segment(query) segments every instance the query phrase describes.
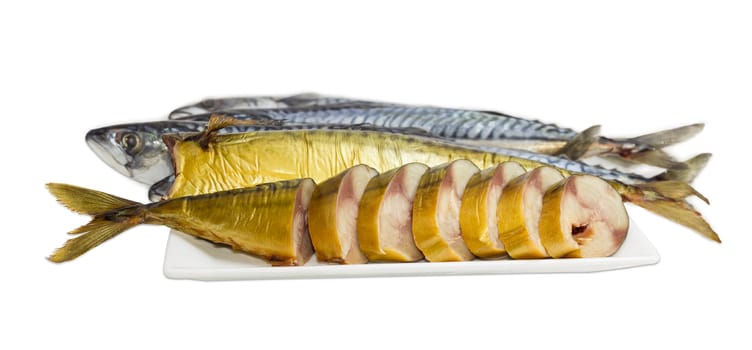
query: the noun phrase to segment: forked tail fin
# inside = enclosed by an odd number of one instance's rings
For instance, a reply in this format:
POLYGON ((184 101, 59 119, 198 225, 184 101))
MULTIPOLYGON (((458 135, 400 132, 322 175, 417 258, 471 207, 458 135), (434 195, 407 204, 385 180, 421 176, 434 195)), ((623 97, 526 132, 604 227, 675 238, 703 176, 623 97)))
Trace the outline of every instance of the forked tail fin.
POLYGON ((102 192, 65 184, 53 183, 48 183, 47 187, 50 193, 63 205, 72 211, 82 214, 94 216, 113 211, 128 206, 139 205, 139 203, 125 199, 102 192))
POLYGON ((695 136, 704 129, 704 123, 697 123, 676 128, 643 135, 625 140, 636 144, 648 146, 659 149, 679 143, 683 142, 695 136))
POLYGON ((652 178, 655 181, 677 181, 687 183, 692 183, 694 180, 705 167, 711 157, 711 153, 702 153, 684 162, 687 168, 681 169, 670 169, 652 178))
POLYGON ((592 126, 579 133, 553 154, 575 160, 596 156, 604 156, 633 163, 644 164, 666 169, 681 171, 687 170, 691 165, 676 160, 662 148, 685 141, 699 133, 703 128, 705 124, 694 124, 647 134, 632 138, 611 139, 600 135, 601 126, 597 125, 592 126))
POLYGON ((632 138, 615 141, 618 143, 635 145, 634 152, 623 152, 622 157, 635 162, 654 166, 666 169, 679 171, 686 170, 691 166, 683 162, 675 161, 669 154, 661 149, 679 143, 683 142, 695 136, 704 129, 704 124, 699 123, 643 135, 632 138))
MULTIPOLYGON (((680 171, 687 170, 689 166, 685 162, 677 161, 669 154, 662 149, 664 148, 685 141, 693 137, 703 130, 704 124, 698 123, 667 130, 660 131, 631 138, 623 138, 613 139, 604 137, 600 137, 597 142, 593 143, 593 149, 586 153, 580 155, 584 157, 595 155, 600 155, 607 156, 634 163, 650 165, 661 168, 680 171)), ((573 141, 581 137, 584 132, 571 140, 573 141)), ((567 149, 572 146, 566 144, 563 149, 567 149)))
POLYGON ((683 162, 675 160, 670 154, 661 149, 651 148, 641 150, 632 152, 631 151, 619 153, 619 157, 634 163, 643 164, 665 169, 678 170, 685 170, 689 167, 683 162))
POLYGON ((707 198, 685 182, 677 181, 656 181, 638 185, 643 190, 650 190, 660 194, 664 197, 670 198, 676 200, 682 200, 690 196, 695 196, 708 204, 710 204, 707 198))
POLYGON ((629 187, 621 193, 624 200, 630 202, 656 214, 689 228, 712 240, 721 243, 720 238, 707 221, 685 199, 690 195, 695 195, 706 201, 708 200, 689 185, 685 183, 677 181, 668 181, 661 183, 651 183, 629 187))
POLYGON ((132 227, 144 222, 145 208, 139 203, 111 195, 102 192, 65 184, 49 183, 47 188, 59 202, 74 212, 94 216, 89 223, 69 232, 71 234, 82 234, 75 238, 68 240, 63 247, 56 250, 47 258, 51 261, 58 263, 74 259, 107 240, 132 227))

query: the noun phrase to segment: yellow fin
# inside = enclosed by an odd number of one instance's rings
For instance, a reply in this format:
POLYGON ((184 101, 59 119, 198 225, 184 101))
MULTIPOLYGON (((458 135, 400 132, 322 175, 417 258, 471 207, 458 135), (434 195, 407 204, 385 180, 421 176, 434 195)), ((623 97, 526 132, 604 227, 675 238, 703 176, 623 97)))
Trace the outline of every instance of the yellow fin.
MULTIPOLYGON (((644 186, 636 186, 630 187, 625 191, 620 191, 624 199, 649 211, 693 230, 699 233, 703 236, 719 243, 721 242, 718 235, 700 213, 693 208, 684 198, 690 190, 686 189, 679 189, 672 184, 670 185, 660 186, 654 189, 644 186), (670 187, 672 187, 670 192, 664 194, 658 191, 665 190, 670 187), (671 198, 667 196, 674 196, 677 198, 671 198)), ((692 194, 698 195, 699 193, 687 185, 691 190, 692 194)))
POLYGON ((78 233, 86 232, 84 234, 75 238, 68 240, 63 247, 56 249, 48 258, 50 261, 58 263, 68 261, 74 259, 107 240, 112 238, 122 232, 140 223, 141 222, 133 220, 123 221, 110 221, 103 218, 96 218, 88 224, 74 231, 78 233))
POLYGON ((83 214, 92 215, 92 216, 102 214, 128 206, 139 205, 139 203, 108 194, 103 192, 87 189, 71 185, 55 183, 48 183, 47 188, 54 197, 63 205, 72 211, 83 214))
POLYGON ((98 191, 65 184, 51 183, 46 185, 50 192, 56 197, 59 202, 74 212, 91 215, 95 218, 87 224, 71 231, 70 234, 83 234, 75 238, 68 240, 64 246, 56 250, 48 259, 53 262, 62 262, 74 259, 91 249, 131 227, 141 224, 144 220, 144 207, 139 203, 98 191))
POLYGON ((206 149, 210 143, 214 142, 214 139, 218 131, 228 127, 237 126, 268 125, 272 126, 277 125, 282 125, 283 121, 268 119, 270 120, 256 120, 258 119, 244 120, 238 119, 227 115, 219 114, 212 114, 209 120, 206 128, 204 132, 199 135, 198 142, 203 149, 206 149))
POLYGON ((705 167, 712 156, 710 153, 703 153, 683 162, 687 166, 683 169, 670 169, 652 178, 652 180, 657 181, 671 180, 689 183, 693 182, 694 180, 705 167))
POLYGON ((677 171, 686 170, 689 168, 688 164, 676 160, 666 152, 661 149, 648 149, 645 150, 629 154, 626 158, 634 162, 677 171))
POLYGON ((678 200, 682 200, 693 195, 697 197, 709 205, 709 200, 703 195, 687 183, 676 181, 656 181, 636 186, 645 189, 649 189, 658 193, 667 198, 678 200))

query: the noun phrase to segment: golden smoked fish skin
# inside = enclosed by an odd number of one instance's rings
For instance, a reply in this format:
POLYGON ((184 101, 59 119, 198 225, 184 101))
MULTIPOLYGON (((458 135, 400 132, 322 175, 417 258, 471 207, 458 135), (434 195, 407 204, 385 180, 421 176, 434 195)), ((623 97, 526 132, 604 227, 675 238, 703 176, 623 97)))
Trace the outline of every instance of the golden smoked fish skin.
POLYGON ((474 256, 467 247, 461 235, 459 221, 461 200, 466 184, 470 177, 480 170, 468 160, 461 159, 429 169, 420 179, 413 206, 413 233, 416 244, 428 261, 435 262, 472 260, 474 256))
POLYGON ((319 184, 313 193, 308 213, 308 221, 311 239, 319 262, 350 264, 366 263, 369 259, 361 252, 356 229, 359 203, 369 180, 377 175, 376 171, 365 165, 357 165, 319 184))
POLYGON ((213 242, 226 244, 237 250, 252 253, 266 258, 274 265, 296 265, 304 263, 310 256, 299 258, 296 249, 298 243, 311 248, 310 239, 307 232, 297 238, 292 234, 295 221, 305 221, 304 217, 294 217, 303 214, 296 211, 296 206, 308 206, 315 185, 311 179, 298 179, 289 181, 263 184, 251 188, 194 197, 183 197, 174 199, 155 206, 151 211, 160 218, 159 222, 176 230, 203 238, 213 242))
POLYGON ((357 231, 361 250, 370 261, 389 262, 410 262, 422 259, 423 255, 417 247, 414 240, 412 228, 412 212, 413 202, 421 176, 427 171, 428 167, 420 163, 410 163, 403 166, 378 175, 370 181, 361 199, 358 212, 357 231))
POLYGON ((494 167, 488 168, 474 175, 469 181, 462 198, 460 224, 462 235, 468 247, 473 254, 481 258, 488 259, 498 258, 506 255, 506 249, 499 238, 496 209, 504 186, 518 176, 522 175, 526 172, 519 164, 512 162, 506 162, 494 167))
POLYGON ((182 196, 208 193, 237 188, 249 187, 261 183, 309 177, 318 183, 336 175, 357 164, 367 164, 381 173, 414 162, 435 166, 459 159, 467 159, 480 168, 487 168, 504 161, 515 161, 529 170, 546 164, 507 155, 466 148, 404 135, 366 131, 338 130, 303 131, 272 131, 217 135, 204 148, 198 140, 187 139, 183 140, 175 139, 169 142, 176 171, 176 178, 168 196, 174 198, 182 196))
POLYGON ((552 166, 565 176, 577 173, 588 173, 606 180, 627 201, 696 231, 709 239, 720 242, 720 238, 696 209, 684 199, 691 195, 705 198, 685 182, 674 180, 653 180, 550 156, 520 153, 515 151, 493 152, 460 146, 424 137, 376 131, 327 130, 268 131, 231 134, 216 134, 222 127, 235 125, 237 121, 220 117, 211 120, 205 133, 186 137, 167 135, 164 140, 171 152, 176 176, 166 198, 174 198, 253 186, 261 183, 311 177, 315 182, 321 182, 359 164, 369 165, 380 173, 414 162, 435 166, 459 159, 466 159, 483 169, 508 161, 518 162, 527 171, 543 166, 552 166))
POLYGON ((542 198, 547 189, 564 178, 556 169, 548 167, 540 167, 516 178, 507 184, 502 193, 497 209, 499 236, 505 247, 509 256, 515 259, 545 258, 549 256, 541 242, 539 234, 539 219, 541 214, 542 198))
POLYGON ((93 216, 92 222, 71 232, 80 236, 70 240, 50 257, 50 261, 59 262, 71 260, 129 228, 142 224, 161 225, 217 243, 228 245, 233 249, 265 258, 273 265, 304 265, 312 255, 313 251, 307 227, 306 214, 315 183, 308 178, 282 182, 265 184, 252 187, 196 196, 187 196, 143 205, 101 192, 64 184, 48 184, 49 191, 64 205, 74 211, 93 216))

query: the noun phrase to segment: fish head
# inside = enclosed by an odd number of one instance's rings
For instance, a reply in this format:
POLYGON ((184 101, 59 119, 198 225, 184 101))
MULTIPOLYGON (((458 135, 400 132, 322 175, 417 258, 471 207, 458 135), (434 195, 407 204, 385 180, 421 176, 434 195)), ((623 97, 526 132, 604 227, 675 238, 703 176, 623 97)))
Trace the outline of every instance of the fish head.
POLYGON ((85 138, 88 145, 93 152, 109 166, 123 175, 142 183, 150 185, 171 175, 174 171, 168 149, 162 139, 162 135, 172 133, 185 133, 203 131, 204 123, 169 121, 167 122, 157 122, 126 124, 110 126, 91 130, 87 133, 85 138))
POLYGON ((254 97, 233 97, 227 98, 205 99, 198 103, 181 107, 173 111, 169 115, 168 119, 179 119, 201 114, 209 114, 215 112, 226 110, 241 109, 264 109, 285 108, 288 106, 278 98, 269 96, 256 96, 254 97))

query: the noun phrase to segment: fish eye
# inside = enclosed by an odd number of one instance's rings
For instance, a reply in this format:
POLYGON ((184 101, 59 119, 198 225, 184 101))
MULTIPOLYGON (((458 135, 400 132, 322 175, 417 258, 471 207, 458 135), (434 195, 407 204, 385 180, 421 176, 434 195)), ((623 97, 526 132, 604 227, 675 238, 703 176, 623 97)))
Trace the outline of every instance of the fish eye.
POLYGON ((125 150, 126 153, 130 155, 134 155, 140 152, 143 148, 143 143, 141 138, 138 134, 130 132, 126 132, 121 135, 120 141, 121 145, 125 150))

